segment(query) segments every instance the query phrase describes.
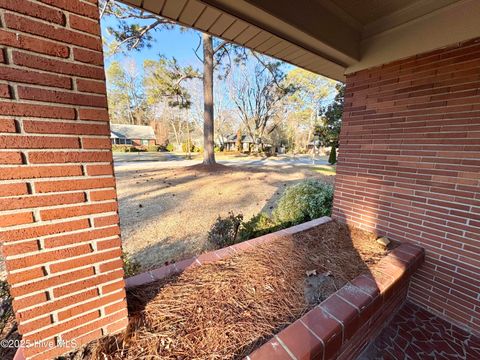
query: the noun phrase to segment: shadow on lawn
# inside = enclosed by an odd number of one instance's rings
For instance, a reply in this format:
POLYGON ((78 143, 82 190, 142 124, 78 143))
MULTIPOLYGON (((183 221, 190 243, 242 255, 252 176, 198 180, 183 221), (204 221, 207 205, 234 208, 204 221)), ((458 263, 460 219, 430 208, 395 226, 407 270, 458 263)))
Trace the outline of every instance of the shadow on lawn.
MULTIPOLYGON (((236 172, 245 172, 253 174, 258 174, 265 173, 263 179, 267 179, 268 175, 276 172, 281 174, 285 173, 285 169, 279 169, 273 170, 269 168, 266 170, 251 168, 241 168, 233 167, 225 171, 211 173, 213 172, 192 170, 193 174, 188 173, 181 175, 177 175, 173 169, 162 171, 173 171, 174 173, 172 177, 164 176, 156 179, 153 177, 144 176, 138 177, 136 184, 140 189, 121 199, 124 202, 134 201, 142 195, 146 194, 147 189, 141 189, 143 185, 147 185, 155 184, 155 189, 148 189, 148 193, 160 190, 168 190, 161 196, 180 196, 185 195, 175 186, 184 185, 191 181, 206 180, 212 175, 230 174, 236 172)), ((118 173, 116 177, 121 180, 139 175, 139 170, 118 173)), ((302 180, 300 178, 295 180, 279 181, 280 184, 276 192, 283 191, 287 186, 302 180)), ((217 177, 216 185, 220 192, 223 186, 230 184, 232 180, 227 178, 219 182, 217 177)), ((330 183, 334 181, 331 176, 316 175, 324 181, 330 183)), ((159 170, 142 170, 141 172, 153 175, 158 174, 159 170)), ((180 200, 189 201, 188 197, 180 200)), ((219 207, 223 205, 220 198, 219 207)), ((187 167, 181 170, 189 170, 187 167)), ((199 186, 203 185, 200 182, 199 186)), ((166 211, 170 210, 168 207, 166 211)), ((263 211, 268 209, 261 209, 263 211)), ((253 188, 251 191, 255 191, 253 188)))
MULTIPOLYGON (((130 251, 131 258, 139 262, 143 271, 158 267, 163 265, 167 262, 178 261, 198 255, 206 251, 216 250, 216 246, 207 240, 207 235, 217 216, 225 217, 231 210, 235 215, 243 213, 242 208, 237 205, 247 202, 251 199, 251 194, 247 191, 244 195, 237 197, 237 201, 233 203, 227 194, 223 195, 217 195, 215 201, 216 205, 214 209, 206 207, 202 210, 215 212, 209 224, 208 223, 204 232, 203 229, 192 229, 187 236, 177 237, 173 236, 169 236, 165 238, 159 239, 140 249, 134 251, 130 251)), ((162 214, 171 216, 174 211, 179 211, 175 201, 181 201, 187 203, 192 201, 192 194, 185 193, 181 194, 175 186, 172 186, 169 191, 162 195, 163 201, 159 197, 153 202, 148 202, 142 201, 142 208, 137 211, 143 211, 150 207, 157 208, 159 211, 150 211, 148 217, 145 212, 138 219, 136 224, 142 223, 147 224, 154 222, 158 222, 158 227, 162 227, 162 214), (176 195, 174 200, 170 197, 174 192, 176 195)), ((271 197, 264 199, 265 203, 258 213, 264 213, 270 216, 275 206, 278 199, 289 186, 298 183, 299 179, 298 180, 284 181, 276 188, 271 197)), ((135 196, 130 196, 122 199, 121 204, 131 201, 137 201, 135 196)), ((185 220, 180 226, 186 227, 190 226, 189 219, 185 218, 185 220)), ((243 221, 249 221, 252 217, 245 217, 243 221)), ((217 184, 220 189, 223 185, 221 182, 217 184)), ((176 215, 180 218, 183 216, 181 212, 176 215)), ((122 216, 119 221, 122 222, 122 216)), ((120 214, 122 215, 122 207, 120 214)))
MULTIPOLYGON (((248 164, 242 165, 230 164, 228 165, 216 164, 221 166, 212 171, 206 168, 202 168, 200 162, 199 164, 182 167, 176 167, 157 169, 154 168, 150 169, 131 169, 127 170, 122 168, 116 169, 116 177, 121 178, 125 177, 128 178, 133 177, 140 172, 146 174, 154 174, 160 171, 191 171, 199 174, 216 175, 223 173, 245 172, 253 174, 266 172, 279 173, 283 173, 286 171, 290 171, 298 169, 301 170, 311 167, 315 165, 303 164, 286 164, 284 163, 276 165, 265 165, 265 167, 260 167, 260 164, 248 164)), ((254 161, 260 163, 264 161, 260 159, 254 161)), ((319 164, 314 166, 320 166, 319 164)))
MULTIPOLYGON (((190 237, 172 239, 171 236, 159 242, 153 243, 139 250, 129 254, 132 259, 140 263, 141 267, 141 271, 149 271, 169 264, 173 262, 178 262, 198 255, 198 252, 192 250, 191 241, 190 237), (172 254, 170 257, 166 259, 165 254, 172 254)), ((214 248, 208 248, 202 251, 211 250, 214 248)))
MULTIPOLYGON (((180 260, 213 249, 212 245, 206 242, 207 233, 217 216, 226 216, 230 210, 236 214, 243 213, 247 222, 252 216, 262 212, 270 215, 278 199, 287 187, 300 181, 306 176, 302 171, 302 178, 291 180, 281 180, 269 178, 276 171, 248 168, 241 187, 232 187, 232 178, 221 175, 239 171, 245 172, 245 169, 227 167, 227 171, 216 172, 190 171, 172 169, 167 171, 147 170, 148 174, 137 178, 136 184, 131 184, 134 190, 129 189, 129 194, 120 198, 120 222, 124 238, 132 239, 127 232, 149 226, 153 232, 146 232, 157 237, 150 239, 142 238, 143 244, 136 247, 135 242, 129 241, 128 251, 133 259, 141 262, 142 270, 160 266, 167 262, 180 260), (263 199, 255 195, 255 185, 259 182, 268 181, 268 196, 263 199), (208 199, 197 193, 195 189, 201 191, 204 186, 211 187, 212 175, 215 182, 214 192, 208 194, 208 199), (244 213, 244 206, 251 206, 253 201, 265 203, 253 214, 244 213), (208 223, 202 224, 202 228, 195 228, 195 224, 199 225, 197 220, 204 217, 208 223), (162 221, 166 221, 170 227, 163 236, 162 232, 162 221), (179 226, 178 237, 172 233, 171 226, 179 226), (186 233, 182 228, 193 227, 186 233), (189 183, 195 181, 194 186, 189 183), (193 214, 197 210, 198 216, 193 214), (226 189, 232 190, 229 194, 226 189)), ((132 172, 123 172, 118 179, 124 179, 131 175, 140 176, 137 170, 132 172)), ((316 175, 328 182, 332 182, 333 179, 316 175)))

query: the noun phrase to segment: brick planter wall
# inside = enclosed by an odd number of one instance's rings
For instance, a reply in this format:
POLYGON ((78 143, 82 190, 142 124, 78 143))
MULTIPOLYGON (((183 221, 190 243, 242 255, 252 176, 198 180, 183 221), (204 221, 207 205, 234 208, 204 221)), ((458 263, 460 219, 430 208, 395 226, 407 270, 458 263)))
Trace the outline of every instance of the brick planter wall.
POLYGON ((24 355, 30 358, 46 359, 70 350, 61 343, 73 340, 80 345, 94 338, 123 329, 127 321, 118 221, 115 182, 112 165, 102 49, 96 0, 7 0, 0 3, 0 233, 17 321, 24 340, 33 346, 24 349, 24 355), (33 341, 46 341, 45 346, 33 345, 33 341))
POLYGON ((480 139, 480 39, 353 74, 348 76, 339 159, 337 170, 333 217, 369 230, 373 230, 399 241, 410 241, 421 245, 426 251, 426 262, 413 278, 409 296, 417 303, 476 332, 480 333, 480 139))
POLYGON ((268 342, 248 356, 246 360, 306 360, 353 359, 360 354, 371 340, 375 338, 382 329, 401 307, 406 299, 410 276, 415 272, 424 259, 424 253, 422 248, 409 244, 402 244, 394 250, 377 264, 371 274, 364 274, 359 276, 340 289, 323 302, 283 330, 268 342))
MULTIPOLYGON (((247 357, 247 360, 290 360, 294 359, 303 360, 311 359, 326 360, 335 358, 344 359, 352 359, 363 351, 370 341, 374 339, 405 302, 411 276, 424 261, 424 249, 415 245, 405 243, 396 248, 376 265, 374 271, 359 276, 340 289, 319 305, 275 336, 269 341, 247 357)), ((330 217, 323 217, 308 222, 217 250, 133 276, 126 279, 126 287, 130 288, 147 284, 204 264, 214 262, 244 251, 254 251, 257 245, 276 241, 284 236, 302 232, 332 221, 330 217)))

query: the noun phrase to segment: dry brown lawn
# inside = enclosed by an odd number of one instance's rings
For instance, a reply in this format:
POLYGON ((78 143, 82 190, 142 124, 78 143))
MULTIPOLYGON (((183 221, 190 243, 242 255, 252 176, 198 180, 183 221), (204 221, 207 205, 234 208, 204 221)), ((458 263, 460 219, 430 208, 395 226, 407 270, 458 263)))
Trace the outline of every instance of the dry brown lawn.
POLYGON ((332 182, 335 178, 312 171, 308 166, 280 166, 252 167, 225 167, 220 170, 210 172, 191 167, 164 169, 123 167, 116 169, 118 195, 120 204, 120 217, 124 249, 131 257, 142 265, 142 270, 156 268, 168 262, 181 260, 203 252, 212 248, 207 239, 208 231, 218 216, 226 216, 229 211, 243 214, 246 220, 262 211, 271 212, 275 203, 286 187, 307 178, 317 178, 332 182))

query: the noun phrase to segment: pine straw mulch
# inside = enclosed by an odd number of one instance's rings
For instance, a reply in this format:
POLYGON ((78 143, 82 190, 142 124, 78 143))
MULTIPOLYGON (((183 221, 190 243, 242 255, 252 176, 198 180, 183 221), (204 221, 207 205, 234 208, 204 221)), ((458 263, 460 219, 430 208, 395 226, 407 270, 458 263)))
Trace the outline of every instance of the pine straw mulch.
POLYGON ((105 338, 70 356, 70 359, 206 359, 240 359, 268 340, 273 335, 297 319, 350 280, 367 270, 389 252, 376 243, 376 235, 333 222, 316 228, 277 240, 227 259, 188 270, 177 276, 128 291, 130 321, 127 333, 105 338))

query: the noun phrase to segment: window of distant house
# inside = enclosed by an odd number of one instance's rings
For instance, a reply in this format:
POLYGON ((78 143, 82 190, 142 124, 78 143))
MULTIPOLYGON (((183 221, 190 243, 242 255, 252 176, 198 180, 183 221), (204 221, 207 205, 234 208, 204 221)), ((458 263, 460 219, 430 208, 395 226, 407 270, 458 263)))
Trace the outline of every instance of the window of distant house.
POLYGON ((148 145, 149 141, 147 140, 141 140, 142 145, 148 145))
POLYGON ((130 145, 132 144, 132 140, 130 139, 125 139, 125 144, 130 145))

